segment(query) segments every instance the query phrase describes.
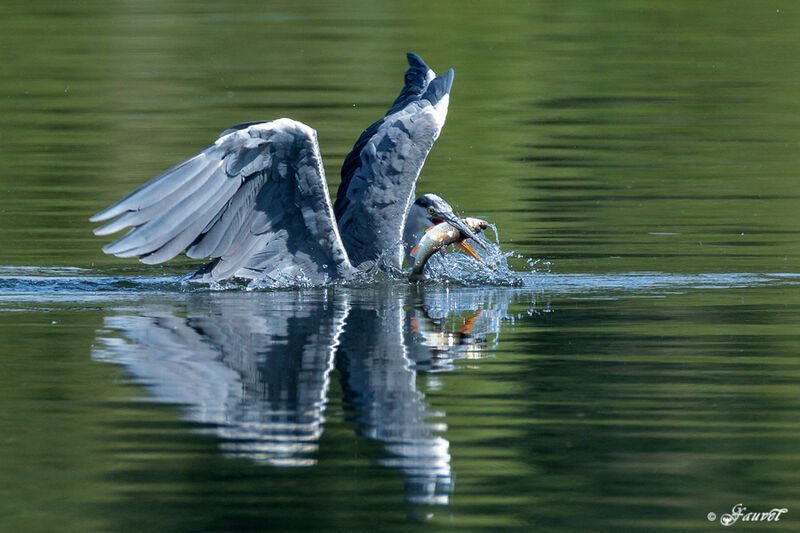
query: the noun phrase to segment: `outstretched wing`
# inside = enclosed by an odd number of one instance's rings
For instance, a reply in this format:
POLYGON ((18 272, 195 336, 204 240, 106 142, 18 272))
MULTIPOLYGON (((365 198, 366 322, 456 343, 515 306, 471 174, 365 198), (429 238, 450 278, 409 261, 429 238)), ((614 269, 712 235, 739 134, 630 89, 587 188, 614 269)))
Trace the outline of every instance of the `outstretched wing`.
POLYGON ((157 177, 90 220, 99 221, 119 217, 94 231, 98 235, 111 234, 131 225, 133 229, 120 239, 104 247, 104 252, 122 257, 139 256, 142 262, 150 264, 167 261, 185 249, 189 257, 214 259, 194 276, 206 281, 221 280, 234 276, 280 282, 303 279, 316 283, 348 275, 353 271, 339 236, 334 219, 315 131, 303 124, 287 118, 269 122, 243 124, 225 131, 214 144, 157 177))
POLYGON ((342 239, 352 264, 362 270, 369 268, 383 258, 389 265, 400 267, 403 257, 401 241, 407 212, 413 200, 416 181, 427 156, 444 125, 453 77, 452 69, 439 77, 416 55, 408 54, 409 68, 405 75, 405 86, 387 114, 364 131, 345 160, 342 169, 342 179, 334 206, 334 210, 342 239))

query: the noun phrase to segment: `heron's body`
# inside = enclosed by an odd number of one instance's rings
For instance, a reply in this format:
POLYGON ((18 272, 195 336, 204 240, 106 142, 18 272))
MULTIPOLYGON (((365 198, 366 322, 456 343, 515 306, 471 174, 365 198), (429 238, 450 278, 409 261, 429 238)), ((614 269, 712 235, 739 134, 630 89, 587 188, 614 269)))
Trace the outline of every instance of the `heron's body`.
POLYGON ((453 77, 452 69, 438 78, 417 55, 410 54, 405 86, 387 114, 364 131, 343 164, 342 179, 335 204, 331 204, 315 130, 299 122, 288 119, 243 124, 226 130, 214 144, 157 177, 91 219, 95 222, 119 217, 94 231, 99 235, 111 234, 129 226, 133 228, 126 235, 105 247, 104 252, 123 257, 138 256, 143 263, 161 263, 185 250, 188 257, 213 259, 194 275, 194 279, 217 281, 236 276, 278 282, 302 279, 316 284, 352 276, 358 272, 374 268, 401 268, 404 255, 403 237, 414 238, 421 224, 432 225, 446 217, 455 218, 449 205, 433 194, 423 198, 437 197, 446 213, 412 209, 416 181, 429 151, 444 125, 453 77))

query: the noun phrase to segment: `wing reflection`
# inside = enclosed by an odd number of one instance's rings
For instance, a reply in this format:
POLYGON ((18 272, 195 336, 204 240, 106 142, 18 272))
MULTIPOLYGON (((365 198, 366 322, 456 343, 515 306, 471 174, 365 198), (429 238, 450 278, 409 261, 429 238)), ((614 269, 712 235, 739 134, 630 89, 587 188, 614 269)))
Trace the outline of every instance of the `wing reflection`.
POLYGON ((329 291, 249 293, 195 293, 171 306, 157 305, 139 307, 137 313, 107 316, 93 358, 119 364, 159 402, 181 404, 186 419, 203 425, 202 431, 215 433, 225 454, 283 466, 315 465, 318 443, 323 430, 331 374, 334 369, 341 378, 348 413, 358 424, 359 435, 382 443, 386 452, 379 463, 404 473, 407 500, 413 503, 447 504, 453 483, 444 413, 431 410, 417 384, 417 371, 426 372, 429 387, 438 386, 434 373, 452 369, 454 359, 483 356, 487 344, 496 343, 501 322, 507 313, 508 298, 490 298, 476 293, 450 294, 405 287, 380 291, 333 290, 329 291))
POLYGON ((302 305, 302 300, 275 301, 273 306, 265 306, 263 300, 242 295, 237 298, 189 298, 184 309, 168 309, 158 306, 142 309, 140 314, 111 316, 105 319, 106 328, 121 333, 123 338, 103 336, 106 349, 95 352, 95 358, 124 365, 137 382, 143 384, 157 401, 183 405, 187 420, 210 426, 221 440, 221 446, 227 454, 244 456, 278 465, 302 465, 315 463, 313 457, 322 429, 329 379, 339 335, 347 312, 346 303, 341 301, 322 306, 302 305))

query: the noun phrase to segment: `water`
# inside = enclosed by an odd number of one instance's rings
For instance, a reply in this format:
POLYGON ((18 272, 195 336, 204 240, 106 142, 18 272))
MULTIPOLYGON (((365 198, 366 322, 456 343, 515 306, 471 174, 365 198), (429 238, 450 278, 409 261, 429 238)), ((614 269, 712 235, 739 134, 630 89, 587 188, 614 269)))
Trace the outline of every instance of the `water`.
POLYGON ((754 511, 788 508, 778 524, 736 524, 749 530, 795 529, 800 508, 798 357, 800 231, 796 147, 800 140, 798 6, 784 3, 505 2, 502 8, 474 3, 145 3, 6 3, 0 25, 0 347, 0 529, 10 531, 431 530, 707 530, 739 502, 754 511), (461 212, 494 223, 505 258, 494 275, 452 255, 434 265, 436 281, 416 287, 387 278, 371 284, 274 291, 186 286, 179 278, 199 265, 184 258, 156 268, 103 255, 88 218, 146 180, 205 146, 231 124, 288 115, 317 128, 331 190, 337 189, 339 164, 362 129, 383 113, 398 91, 406 51, 416 51, 440 72, 452 66, 456 74, 447 124, 425 166, 417 192, 439 192, 461 212))

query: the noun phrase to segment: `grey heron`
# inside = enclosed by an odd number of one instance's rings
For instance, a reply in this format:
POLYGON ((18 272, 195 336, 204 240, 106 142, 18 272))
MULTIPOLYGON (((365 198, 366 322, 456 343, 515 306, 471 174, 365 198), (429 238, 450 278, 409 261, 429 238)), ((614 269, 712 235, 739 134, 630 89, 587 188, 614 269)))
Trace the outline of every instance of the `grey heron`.
POLYGON ((121 257, 139 256, 141 262, 152 265, 169 260, 184 250, 190 258, 212 258, 191 280, 218 281, 236 277, 282 282, 301 280, 315 284, 350 278, 362 270, 399 268, 423 230, 444 220, 478 242, 474 233, 457 217, 448 203, 436 195, 424 195, 413 202, 416 183, 425 160, 445 122, 453 76, 452 68, 438 77, 419 56, 409 53, 404 87, 384 117, 372 124, 363 132, 344 161, 336 201, 332 206, 315 131, 304 124, 287 118, 270 121, 244 123, 225 130, 215 143, 146 183, 110 207, 90 218, 92 222, 115 219, 93 232, 98 235, 108 235, 132 226, 128 233, 103 248, 103 252, 121 257))

